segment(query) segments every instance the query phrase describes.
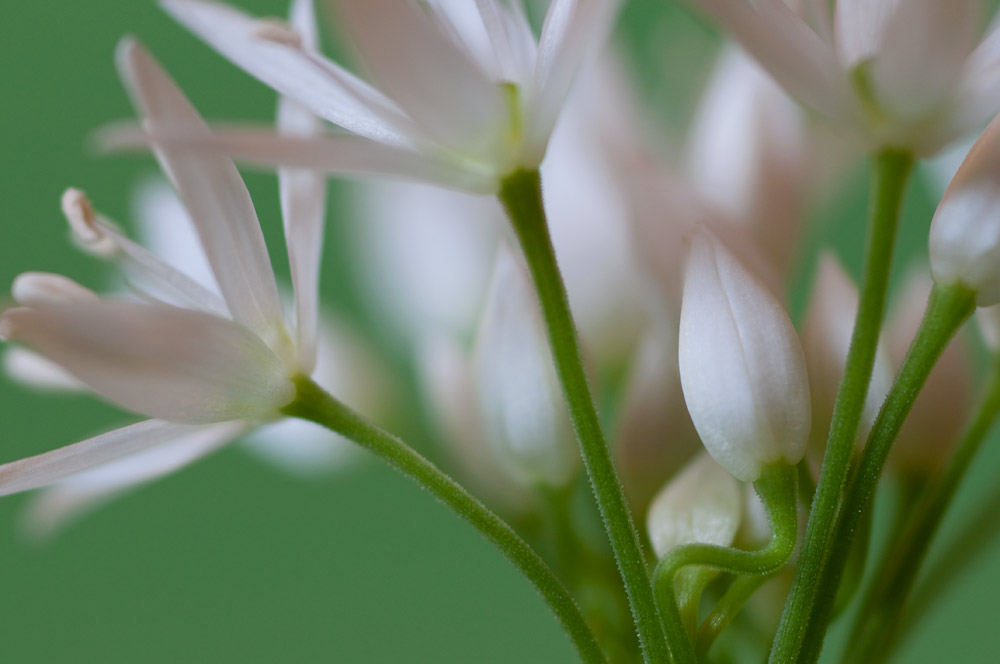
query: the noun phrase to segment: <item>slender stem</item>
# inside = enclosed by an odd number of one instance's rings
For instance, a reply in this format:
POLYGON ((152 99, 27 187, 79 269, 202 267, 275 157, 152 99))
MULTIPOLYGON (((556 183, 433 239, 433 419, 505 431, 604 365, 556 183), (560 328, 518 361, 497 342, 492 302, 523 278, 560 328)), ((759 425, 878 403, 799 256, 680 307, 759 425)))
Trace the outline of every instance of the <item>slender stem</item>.
POLYGON ((1000 411, 1000 356, 996 356, 988 382, 975 415, 959 443, 948 466, 938 481, 925 496, 902 536, 893 544, 874 575, 875 582, 855 620, 850 641, 857 645, 857 654, 869 653, 864 661, 878 661, 898 639, 903 613, 900 609, 905 606, 933 538, 956 492, 1000 411))
POLYGON ((735 579, 699 628, 696 641, 696 651, 699 659, 704 659, 713 644, 718 637, 732 622, 750 598, 762 585, 772 577, 765 575, 754 575, 752 576, 740 576, 735 579))
POLYGON ((767 511, 773 530, 772 540, 765 548, 755 551, 746 551, 738 549, 698 543, 680 546, 667 553, 657 565, 654 576, 661 615, 676 664, 694 664, 697 660, 694 648, 684 626, 675 595, 674 582, 677 573, 685 567, 697 565, 735 574, 765 576, 777 571, 788 561, 795 547, 798 527, 797 502, 797 469, 793 466, 779 464, 766 469, 754 485, 767 511))
POLYGON ((572 640, 583 662, 597 664, 607 663, 605 657, 573 598, 552 571, 531 547, 506 523, 452 479, 396 437, 380 429, 327 393, 306 376, 296 377, 297 398, 282 410, 287 415, 313 421, 359 444, 416 482, 473 526, 502 552, 535 587, 545 600, 572 640))
POLYGON ((613 464, 599 421, 582 362, 578 339, 570 311, 567 294, 559 271, 549 232, 542 199, 541 180, 537 170, 514 172, 502 182, 499 197, 505 208, 525 256, 537 291, 557 370, 580 446, 583 460, 624 583, 641 644, 646 660, 657 664, 669 661, 669 652, 657 615, 655 602, 643 553, 621 483, 613 464))
POLYGON ((903 193, 913 165, 913 158, 905 152, 889 150, 875 155, 873 174, 873 196, 870 208, 865 255, 858 310, 843 376, 837 393, 827 445, 808 521, 802 550, 769 658, 770 664, 787 664, 793 661, 803 646, 810 614, 816 599, 816 581, 830 546, 834 522, 849 467, 854 440, 859 426, 870 381, 885 305, 887 287, 903 193))
POLYGON ((798 661, 810 663, 817 661, 846 560, 861 517, 868 508, 889 451, 926 379, 941 353, 961 326, 975 310, 975 295, 961 286, 935 287, 932 291, 924 318, 869 436, 858 467, 849 484, 828 557, 819 573, 814 608, 807 624, 806 637, 798 661))

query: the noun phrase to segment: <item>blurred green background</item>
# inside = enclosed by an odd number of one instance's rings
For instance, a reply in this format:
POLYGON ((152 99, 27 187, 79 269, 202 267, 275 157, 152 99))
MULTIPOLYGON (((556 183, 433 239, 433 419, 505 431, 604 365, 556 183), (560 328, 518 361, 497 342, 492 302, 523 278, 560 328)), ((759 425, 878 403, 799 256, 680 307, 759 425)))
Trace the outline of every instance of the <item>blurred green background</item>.
MULTIPOLYGON (((31 542, 18 529, 23 496, 0 499, 0 658, 5 662, 550 662, 574 662, 572 648, 529 585, 480 537, 407 481, 374 463, 330 477, 306 481, 288 476, 231 447, 191 467, 106 506, 45 543, 31 542)), ((206 117, 270 121, 274 95, 202 46, 147 0, 93 0, 84 3, 4 1, 0 22, 0 211, 0 284, 27 270, 57 270, 95 287, 107 282, 108 269, 70 246, 57 201, 66 186, 83 187, 102 211, 127 224, 132 186, 157 170, 151 158, 94 156, 85 149, 85 137, 96 126, 131 114, 111 61, 115 43, 126 32, 138 36, 168 67, 206 117)), ((683 125, 708 68, 714 39, 706 23, 661 0, 641 0, 628 5, 618 35, 636 58, 641 89, 651 109, 675 130, 683 125)), ((1000 556, 985 556, 963 574, 900 659, 917 664, 950 656, 964 662, 996 662, 993 633, 1000 580, 1000 556)), ((32 394, 0 378, 3 427, 0 462, 38 453, 131 420, 129 416, 89 398, 32 394)), ((846 182, 833 208, 815 216, 808 239, 810 256, 822 242, 833 242, 851 269, 858 270, 866 185, 863 170, 846 182)), ((343 257, 344 224, 359 223, 334 207, 328 239, 323 292, 330 305, 369 320, 343 257)), ((247 176, 278 270, 285 270, 274 177, 255 173, 247 176)), ((904 255, 919 255, 935 200, 919 185, 910 192, 904 226, 904 255)), ((987 450, 962 498, 964 516, 998 474, 1000 451, 987 450)), ((260 15, 283 15, 287 6, 280 0, 244 0, 238 4, 260 15)), ((799 293, 808 285, 811 261, 805 261, 799 293)), ((420 423, 402 429, 422 438, 420 423)))

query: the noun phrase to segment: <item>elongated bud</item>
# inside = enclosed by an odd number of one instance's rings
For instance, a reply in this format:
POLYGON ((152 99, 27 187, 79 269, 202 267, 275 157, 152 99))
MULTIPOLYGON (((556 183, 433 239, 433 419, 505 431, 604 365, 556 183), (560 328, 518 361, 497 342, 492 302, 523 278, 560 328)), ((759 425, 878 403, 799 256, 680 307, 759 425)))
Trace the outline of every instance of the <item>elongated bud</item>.
POLYGON ((504 244, 500 246, 485 310, 474 352, 475 373, 481 414, 488 438, 502 460, 528 484, 563 486, 572 478, 579 464, 579 455, 570 421, 555 372, 537 301, 525 268, 504 244))
POLYGON ((661 557, 677 546, 693 543, 700 543, 727 546, 731 545, 739 528, 743 509, 741 485, 707 454, 701 453, 661 490, 650 506, 647 518, 647 531, 657 558, 661 557))
MULTIPOLYGON (((845 365, 858 306, 857 288, 834 255, 827 252, 820 256, 818 270, 803 328, 802 339, 808 370, 812 403, 812 442, 816 458, 821 458, 832 417, 834 403, 845 365)), ((893 375, 893 364, 884 345, 880 343, 877 349, 871 382, 868 391, 858 438, 861 443, 865 440, 892 383, 893 375)))
POLYGON ((932 273, 936 283, 943 286, 961 285, 975 292, 977 306, 988 306, 1000 303, 1000 116, 994 119, 972 147, 947 189, 936 211, 930 231, 929 248, 932 273))
POLYGON ((741 481, 756 481, 765 466, 781 461, 794 465, 803 458, 810 429, 810 393, 802 349, 787 314, 765 287, 712 235, 702 230, 693 237, 686 269, 679 338, 679 366, 684 397, 695 426, 706 448, 716 461, 741 481))

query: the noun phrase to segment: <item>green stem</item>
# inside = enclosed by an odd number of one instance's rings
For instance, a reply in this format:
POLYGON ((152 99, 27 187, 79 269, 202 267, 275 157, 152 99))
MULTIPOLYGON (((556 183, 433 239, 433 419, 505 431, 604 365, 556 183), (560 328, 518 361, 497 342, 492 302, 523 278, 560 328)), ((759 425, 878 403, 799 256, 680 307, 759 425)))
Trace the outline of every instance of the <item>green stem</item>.
POLYGON ((515 172, 502 181, 499 198, 505 208, 525 256, 539 299, 556 367, 579 443, 584 463, 625 587, 646 661, 658 664, 669 661, 669 652, 657 615, 655 602, 643 553, 621 483, 613 464, 599 421, 582 362, 578 339, 570 311, 567 294, 559 272, 544 210, 540 176, 537 170, 515 172))
POLYGON ((922 322, 871 431, 860 462, 849 484, 828 557, 819 572, 814 608, 807 624, 806 637, 798 662, 817 662, 846 560, 860 519, 869 506, 888 454, 920 390, 938 358, 956 332, 975 310, 975 295, 961 286, 939 287, 935 285, 922 322))
POLYGON ((359 444, 416 482, 473 526, 492 543, 534 584, 574 643, 582 661, 595 664, 606 664, 605 656, 572 597, 548 566, 521 538, 513 529, 452 479, 396 437, 380 429, 327 393, 307 377, 300 376, 295 379, 297 398, 282 410, 283 414, 315 422, 359 444))
POLYGON ((735 579, 700 627, 697 634, 696 649, 699 659, 704 659, 713 644, 718 637, 733 621, 753 594, 772 577, 765 575, 754 575, 752 576, 740 576, 735 579))
POLYGON ((866 661, 878 662, 883 653, 888 653, 897 639, 903 613, 900 609, 905 606, 930 545, 956 492, 1000 411, 1000 356, 996 356, 985 391, 975 415, 960 441, 948 466, 939 480, 925 496, 904 534, 894 542, 875 574, 876 583, 858 614, 853 627, 851 642, 859 645, 858 653, 870 653, 866 661))
POLYGON ((815 583, 830 547, 834 522, 849 467, 854 442, 859 426, 871 377, 885 306, 887 287, 903 193, 914 161, 909 154, 894 150, 888 150, 875 155, 873 173, 873 195, 870 211, 858 310, 843 376, 837 393, 827 445, 808 521, 802 550, 769 658, 770 664, 788 664, 796 658, 803 645, 817 590, 815 583))
POLYGON ((765 548, 753 551, 697 543, 680 546, 667 553, 659 562, 654 573, 654 578, 661 615, 676 664, 694 664, 697 660, 695 651, 684 625, 675 596, 674 581, 678 572, 688 566, 702 566, 734 574, 764 576, 774 573, 788 561, 795 547, 798 528, 797 499, 797 468, 782 463, 768 468, 755 483, 755 487, 767 511, 773 530, 772 540, 765 548))

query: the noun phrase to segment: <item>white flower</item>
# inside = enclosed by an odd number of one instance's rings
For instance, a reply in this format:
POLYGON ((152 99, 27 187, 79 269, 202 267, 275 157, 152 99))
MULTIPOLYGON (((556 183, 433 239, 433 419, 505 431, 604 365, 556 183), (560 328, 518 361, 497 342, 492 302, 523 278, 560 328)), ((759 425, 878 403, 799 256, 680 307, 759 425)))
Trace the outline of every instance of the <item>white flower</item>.
POLYGON ((767 289, 752 275, 706 230, 693 236, 685 277, 679 336, 679 367, 684 396, 695 427, 708 451, 716 461, 741 481, 756 481, 766 466, 780 462, 795 464, 802 459, 810 430, 810 405, 809 386, 802 349, 788 316, 767 289))
POLYGON ((710 14, 766 68, 794 97, 863 137, 873 148, 888 147, 908 149, 926 157, 987 121, 1000 106, 1000 32, 995 31, 975 46, 982 4, 977 0, 840 0, 828 3, 775 0, 691 0, 692 4, 710 14), (799 14, 790 5, 802 5, 799 14))
MULTIPOLYGON (((255 426, 275 419, 295 395, 293 376, 312 373, 315 367, 318 253, 313 250, 321 232, 324 186, 308 186, 299 172, 297 187, 290 187, 287 173, 282 174, 289 254, 296 291, 294 319, 286 320, 260 227, 245 186, 229 157, 163 148, 156 153, 194 222, 217 292, 180 271, 120 233, 115 226, 95 212, 81 192, 68 190, 62 205, 79 243, 117 261, 141 300, 106 299, 62 276, 36 273, 22 274, 14 283, 12 296, 20 306, 6 310, 0 319, 0 331, 5 338, 21 342, 100 395, 128 409, 154 418, 34 457, 0 466, 0 495, 52 485, 35 506, 40 526, 53 525, 74 511, 99 502, 125 488, 172 471, 234 439, 255 426)), ((197 137, 210 131, 167 75, 138 44, 124 39, 118 53, 122 75, 148 127, 171 126, 197 137)))
POLYGON ((675 548, 682 545, 696 543, 731 546, 742 520, 743 498, 740 484, 707 454, 702 453, 678 473, 653 500, 647 516, 647 531, 656 556, 661 558, 675 548))
MULTIPOLYGON (((165 9, 214 48, 255 77, 347 132, 307 140, 276 137, 266 132, 239 132, 221 135, 217 143, 238 158, 264 163, 306 166, 338 173, 380 173, 406 177, 482 193, 494 193, 501 178, 521 168, 533 169, 540 164, 561 106, 584 56, 609 31, 619 0, 552 0, 539 39, 535 39, 520 3, 497 0, 364 0, 335 0, 333 9, 374 86, 321 55, 297 33, 275 23, 260 21, 225 5, 195 0, 162 0, 165 9)), ((296 0, 293 14, 312 14, 311 0, 296 0)))
POLYGON ((935 282, 942 286, 961 285, 975 293, 977 306, 988 306, 1000 303, 1000 117, 994 119, 972 147, 947 189, 935 213, 930 230, 929 249, 931 268, 935 282))

